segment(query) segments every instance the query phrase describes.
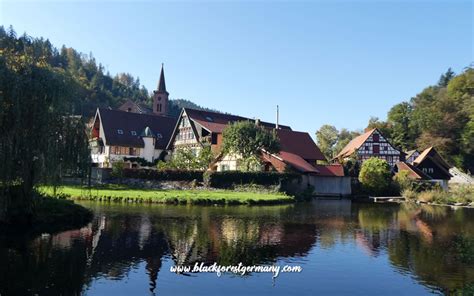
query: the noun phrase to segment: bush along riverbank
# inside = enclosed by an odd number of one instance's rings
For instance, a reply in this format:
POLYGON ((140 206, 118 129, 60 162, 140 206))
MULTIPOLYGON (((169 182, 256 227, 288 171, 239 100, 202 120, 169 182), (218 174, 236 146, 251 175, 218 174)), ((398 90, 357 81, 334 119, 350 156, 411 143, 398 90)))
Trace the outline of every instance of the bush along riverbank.
MULTIPOLYGON (((58 192, 57 196, 64 199, 81 200, 88 200, 108 202, 124 202, 147 203, 178 204, 246 204, 250 205, 265 204, 275 204, 290 203, 295 201, 294 197, 278 192, 252 192, 236 191, 217 189, 202 189, 180 190, 158 190, 138 188, 133 188, 117 185, 107 185, 105 186, 86 187, 78 186, 65 186, 58 188, 58 192)), ((52 193, 52 187, 42 187, 41 190, 48 194, 52 193)))
POLYGON ((470 185, 458 185, 450 187, 448 191, 442 190, 437 188, 423 191, 418 191, 411 189, 404 189, 402 192, 402 196, 408 201, 423 203, 443 205, 466 206, 474 207, 474 186, 470 185))
POLYGON ((52 233, 64 230, 72 229, 84 226, 92 220, 93 216, 93 212, 73 202, 73 201, 51 198, 48 195, 34 191, 33 214, 23 221, 26 223, 16 223, 14 219, 10 222, 4 222, 0 223, 0 234, 7 234, 11 233, 16 234, 36 234, 44 232, 52 233))

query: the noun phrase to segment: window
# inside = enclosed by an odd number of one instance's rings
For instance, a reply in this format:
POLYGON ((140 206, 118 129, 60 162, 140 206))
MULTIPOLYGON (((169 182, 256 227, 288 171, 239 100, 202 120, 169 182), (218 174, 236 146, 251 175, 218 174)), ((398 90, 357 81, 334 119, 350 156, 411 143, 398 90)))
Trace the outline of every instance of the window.
POLYGON ((373 134, 373 142, 379 142, 380 138, 379 140, 379 134, 373 134))
POLYGON ((212 117, 208 116, 205 117, 207 121, 212 122, 213 122, 213 121, 212 117))
POLYGON ((136 131, 131 131, 131 134, 132 136, 136 136, 137 135, 136 131))
POLYGON ((376 154, 380 153, 380 149, 379 145, 373 145, 373 153, 376 154))
POLYGON ((163 137, 161 133, 157 133, 156 135, 158 139, 164 138, 163 137))
POLYGON ((162 110, 162 104, 157 104, 157 112, 161 112, 162 110))
POLYGON ((139 150, 138 148, 130 147, 128 153, 130 155, 135 155, 133 156, 138 155, 139 155, 139 150))
POLYGON ((388 150, 388 146, 384 146, 384 150, 388 150))
POLYGON ((123 135, 123 130, 122 129, 118 129, 117 132, 118 134, 123 135))

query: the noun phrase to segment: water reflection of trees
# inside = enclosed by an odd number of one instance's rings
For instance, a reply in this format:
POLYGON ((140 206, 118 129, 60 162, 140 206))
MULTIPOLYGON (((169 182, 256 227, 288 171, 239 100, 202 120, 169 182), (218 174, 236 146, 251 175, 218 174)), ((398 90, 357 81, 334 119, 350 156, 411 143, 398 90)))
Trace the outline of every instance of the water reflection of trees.
POLYGON ((422 283, 435 286, 447 291, 459 288, 474 280, 472 261, 474 257, 471 243, 474 236, 474 222, 464 210, 454 211, 440 207, 397 205, 356 204, 346 201, 264 207, 213 207, 116 205, 96 208, 96 217, 89 227, 24 241, 18 240, 13 243, 0 242, 0 262, 8 262, 0 266, 0 294, 14 294, 79 294, 96 278, 122 279, 133 269, 143 264, 149 279, 149 290, 159 289, 158 276, 165 258, 171 258, 175 264, 192 264, 196 262, 227 264, 268 264, 284 257, 304 257, 315 247, 330 249, 337 244, 355 243, 370 256, 387 255, 391 264, 401 272, 413 272, 422 283))
POLYGON ((389 206, 376 204, 357 207, 360 229, 358 233, 357 241, 369 254, 376 256, 382 251, 387 251, 390 262, 402 272, 412 272, 421 283, 440 289, 446 293, 457 291, 474 282, 474 270, 472 258, 474 258, 474 222, 466 210, 461 209, 454 211, 446 207, 424 205, 422 206, 407 204, 389 206), (386 209, 392 207, 391 211, 386 209))

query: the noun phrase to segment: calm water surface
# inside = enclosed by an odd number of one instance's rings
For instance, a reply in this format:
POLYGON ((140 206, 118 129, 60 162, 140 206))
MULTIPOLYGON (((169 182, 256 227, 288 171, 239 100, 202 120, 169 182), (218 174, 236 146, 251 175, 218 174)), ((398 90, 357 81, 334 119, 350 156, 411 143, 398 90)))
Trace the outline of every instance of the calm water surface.
POLYGON ((83 203, 95 212, 95 220, 85 228, 50 235, 44 234, 34 238, 10 238, 0 241, 0 295, 261 295, 426 295, 441 294, 474 295, 474 211, 466 209, 453 210, 443 207, 385 204, 366 204, 347 201, 319 201, 294 205, 249 207, 245 206, 219 207, 83 203), (177 274, 170 272, 170 267, 180 263, 192 265, 196 262, 251 265, 255 264, 300 265, 304 270, 300 273, 282 273, 275 280, 270 273, 254 273, 243 276, 228 274, 218 277, 212 273, 177 274))

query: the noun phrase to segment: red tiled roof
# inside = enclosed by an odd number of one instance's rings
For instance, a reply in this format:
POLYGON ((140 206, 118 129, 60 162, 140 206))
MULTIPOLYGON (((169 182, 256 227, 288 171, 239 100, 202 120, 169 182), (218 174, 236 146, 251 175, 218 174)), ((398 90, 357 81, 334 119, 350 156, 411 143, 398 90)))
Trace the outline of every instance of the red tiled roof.
POLYGON ((398 171, 408 171, 410 177, 419 180, 430 180, 431 178, 422 171, 414 166, 408 163, 404 162, 398 162, 396 164, 398 171))
POLYGON ((281 151, 278 155, 284 162, 290 165, 297 170, 304 173, 318 173, 319 171, 312 165, 300 156, 291 152, 281 151))
POLYGON ((318 175, 327 176, 345 177, 343 165, 339 164, 332 164, 330 165, 317 165, 315 166, 319 173, 318 175))
POLYGON ((354 153, 357 149, 361 147, 364 143, 371 135, 376 129, 372 129, 358 136, 350 141, 339 153, 335 158, 346 157, 347 157, 354 153))
POLYGON ((299 156, 304 159, 313 161, 320 160, 326 161, 325 157, 307 132, 300 132, 296 131, 279 129, 277 130, 277 134, 280 140, 281 150, 287 152, 295 154, 299 156))
MULTIPOLYGON (((228 124, 239 121, 254 121, 254 119, 247 118, 240 116, 234 115, 215 112, 184 108, 184 110, 190 119, 198 123, 206 129, 214 133, 221 133, 228 124)), ((266 122, 260 122, 261 125, 268 128, 272 128, 275 127, 275 124, 266 122)), ((279 127, 283 129, 292 130, 289 126, 280 125, 279 127)))
POLYGON ((139 136, 148 126, 154 134, 156 139, 155 146, 156 149, 165 149, 174 127, 176 123, 176 119, 171 117, 136 113, 99 108, 98 112, 101 120, 105 135, 100 136, 104 138, 107 145, 112 145, 130 147, 144 147, 143 139, 139 136), (118 134, 118 130, 122 130, 123 134, 118 134), (130 134, 133 130, 137 134, 135 135, 130 134), (161 138, 156 135, 161 133, 161 138))

